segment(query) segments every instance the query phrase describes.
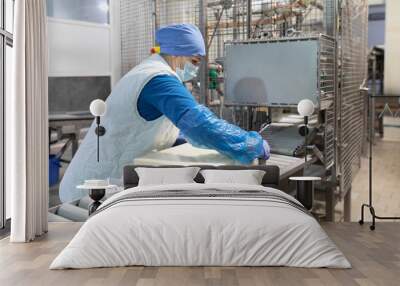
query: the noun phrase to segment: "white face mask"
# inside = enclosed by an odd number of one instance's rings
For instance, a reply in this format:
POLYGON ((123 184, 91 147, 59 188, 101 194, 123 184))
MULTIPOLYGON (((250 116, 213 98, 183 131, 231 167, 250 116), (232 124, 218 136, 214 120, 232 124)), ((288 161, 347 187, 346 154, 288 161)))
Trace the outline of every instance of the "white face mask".
POLYGON ((196 77, 199 69, 200 68, 194 65, 190 62, 186 62, 183 70, 179 68, 176 69, 176 72, 180 79, 184 82, 189 81, 196 77))

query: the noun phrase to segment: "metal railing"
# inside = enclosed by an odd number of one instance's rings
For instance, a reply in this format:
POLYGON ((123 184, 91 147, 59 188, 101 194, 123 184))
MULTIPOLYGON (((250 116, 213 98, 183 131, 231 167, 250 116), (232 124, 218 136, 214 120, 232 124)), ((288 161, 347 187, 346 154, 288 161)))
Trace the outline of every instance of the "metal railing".
POLYGON ((341 195, 343 196, 351 189, 351 185, 354 174, 359 168, 361 153, 362 155, 363 137, 365 126, 364 114, 366 113, 365 101, 360 91, 360 87, 367 77, 367 34, 368 12, 368 4, 366 0, 342 0, 340 8, 340 20, 339 43, 340 65, 339 73, 340 77, 340 85, 337 109, 340 120, 338 123, 338 174, 340 174, 340 185, 341 195))

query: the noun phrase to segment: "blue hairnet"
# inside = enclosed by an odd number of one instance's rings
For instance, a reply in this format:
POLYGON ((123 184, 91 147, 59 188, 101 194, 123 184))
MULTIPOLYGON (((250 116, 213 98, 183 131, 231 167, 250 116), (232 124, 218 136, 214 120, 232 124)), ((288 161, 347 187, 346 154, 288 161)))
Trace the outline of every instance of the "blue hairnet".
POLYGON ((204 40, 202 35, 199 29, 195 25, 189 24, 179 24, 177 25, 171 25, 160 28, 156 33, 156 42, 159 44, 161 53, 176 56, 205 56, 206 54, 204 40))

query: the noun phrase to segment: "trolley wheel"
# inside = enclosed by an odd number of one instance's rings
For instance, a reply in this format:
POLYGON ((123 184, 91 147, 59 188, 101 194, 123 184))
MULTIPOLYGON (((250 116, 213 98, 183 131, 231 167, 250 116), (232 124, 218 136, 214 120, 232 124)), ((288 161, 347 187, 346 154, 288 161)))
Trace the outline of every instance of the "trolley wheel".
POLYGON ((370 228, 371 231, 375 230, 375 226, 373 225, 371 225, 370 228))
POLYGON ((358 224, 359 223, 361 226, 362 224, 363 226, 364 222, 363 220, 359 220, 358 224))

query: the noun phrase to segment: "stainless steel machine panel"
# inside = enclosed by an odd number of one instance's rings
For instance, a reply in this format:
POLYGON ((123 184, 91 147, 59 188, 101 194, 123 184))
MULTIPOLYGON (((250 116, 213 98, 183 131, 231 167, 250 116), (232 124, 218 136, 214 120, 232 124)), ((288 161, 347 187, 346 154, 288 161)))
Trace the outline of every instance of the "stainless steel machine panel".
POLYGON ((301 100, 307 98, 318 104, 319 90, 319 76, 318 72, 319 58, 319 43, 318 38, 311 38, 311 39, 279 41, 257 42, 253 43, 249 42, 244 42, 227 44, 226 49, 225 69, 226 83, 225 104, 230 105, 275 106, 296 105, 301 100))

